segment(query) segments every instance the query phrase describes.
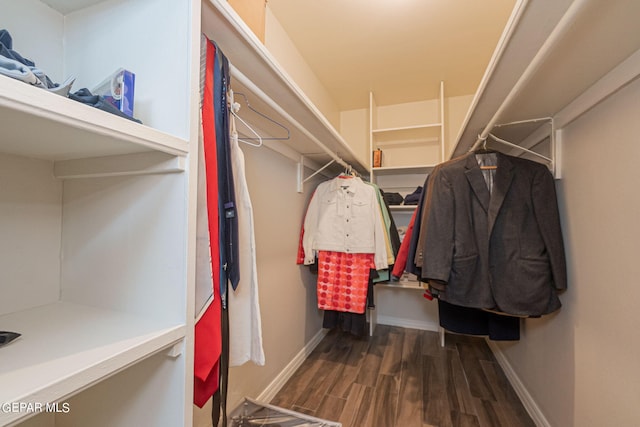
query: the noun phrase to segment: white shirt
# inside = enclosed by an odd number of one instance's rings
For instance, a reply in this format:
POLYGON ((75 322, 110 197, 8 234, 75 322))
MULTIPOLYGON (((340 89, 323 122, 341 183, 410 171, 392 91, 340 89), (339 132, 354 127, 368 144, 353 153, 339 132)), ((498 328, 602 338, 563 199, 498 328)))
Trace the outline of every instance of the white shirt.
POLYGON ((307 210, 304 223, 303 246, 305 257, 304 264, 308 265, 314 263, 316 251, 322 250, 350 253, 370 253, 374 254, 375 265, 377 270, 388 268, 384 231, 376 194, 374 188, 365 184, 359 177, 338 177, 318 185, 307 210))
POLYGON ((256 248, 254 231, 253 210, 246 179, 244 155, 238 144, 237 133, 232 133, 230 141, 230 153, 233 164, 234 185, 238 218, 238 237, 240 272, 240 282, 235 292, 230 286, 228 291, 229 303, 229 323, 230 327, 229 360, 229 366, 239 366, 250 360, 260 366, 265 366, 265 357, 263 345, 258 286, 258 278, 256 258, 256 248))

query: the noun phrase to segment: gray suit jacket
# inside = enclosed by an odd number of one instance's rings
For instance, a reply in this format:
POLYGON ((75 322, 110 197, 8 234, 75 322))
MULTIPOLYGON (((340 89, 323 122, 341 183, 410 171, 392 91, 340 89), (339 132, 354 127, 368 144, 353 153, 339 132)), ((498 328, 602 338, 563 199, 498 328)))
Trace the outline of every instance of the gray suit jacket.
POLYGON ((550 313, 560 308, 561 304, 556 292, 567 288, 566 263, 553 177, 546 166, 532 161, 497 153, 497 168, 491 194, 474 155, 471 153, 440 165, 429 177, 433 182, 425 209, 429 210, 423 218, 422 280, 436 279, 447 283, 441 299, 460 306, 495 310, 509 314, 523 316, 537 316, 550 313))

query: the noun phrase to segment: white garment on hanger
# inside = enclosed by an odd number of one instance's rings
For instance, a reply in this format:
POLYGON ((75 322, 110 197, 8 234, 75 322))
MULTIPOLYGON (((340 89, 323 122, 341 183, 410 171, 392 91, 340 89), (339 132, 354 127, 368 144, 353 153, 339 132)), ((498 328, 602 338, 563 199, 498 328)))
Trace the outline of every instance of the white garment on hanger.
POLYGON ((314 263, 316 251, 332 251, 350 253, 374 253, 374 260, 377 271, 388 268, 388 261, 383 221, 376 193, 373 187, 366 184, 359 178, 355 177, 344 178, 338 177, 318 185, 309 205, 304 222, 303 246, 305 257, 303 264, 308 265, 314 263))
POLYGON ((230 337, 229 350, 229 366, 238 366, 250 361, 262 367, 265 363, 265 358, 263 346, 257 274, 255 236, 254 232, 253 211, 246 180, 244 156, 239 146, 237 133, 232 133, 230 140, 230 151, 236 199, 236 206, 238 218, 238 235, 240 274, 240 281, 235 292, 230 286, 228 292, 230 337))

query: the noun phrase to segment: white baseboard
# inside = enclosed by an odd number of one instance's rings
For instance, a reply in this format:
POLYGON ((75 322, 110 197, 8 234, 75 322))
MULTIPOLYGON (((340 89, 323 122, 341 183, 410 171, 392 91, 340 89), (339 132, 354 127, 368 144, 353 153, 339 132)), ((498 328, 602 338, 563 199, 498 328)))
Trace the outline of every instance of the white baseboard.
POLYGON ((510 383, 537 427, 551 427, 551 425, 546 418, 514 370, 502 351, 494 341, 486 340, 497 361, 501 367, 510 383))
POLYGON ((328 329, 321 329, 302 349, 292 360, 276 377, 260 394, 256 399, 261 402, 270 402, 307 358, 311 353, 328 333, 328 329))
POLYGON ((432 322, 428 322, 417 320, 408 319, 382 315, 377 315, 377 323, 386 325, 403 327, 406 328, 424 330, 433 331, 437 332, 439 329, 439 324, 432 322))

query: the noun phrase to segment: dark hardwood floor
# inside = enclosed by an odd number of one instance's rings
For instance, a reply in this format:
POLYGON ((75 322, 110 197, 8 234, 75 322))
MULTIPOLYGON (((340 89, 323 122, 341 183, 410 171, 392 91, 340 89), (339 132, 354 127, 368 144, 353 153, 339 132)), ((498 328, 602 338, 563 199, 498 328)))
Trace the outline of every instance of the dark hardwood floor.
POLYGON ((372 337, 357 338, 347 333, 332 331, 327 335, 271 402, 271 404, 324 419, 341 422, 344 427, 530 427, 535 427, 483 338, 446 334, 446 347, 440 347, 438 334, 434 332, 378 325, 372 337))

